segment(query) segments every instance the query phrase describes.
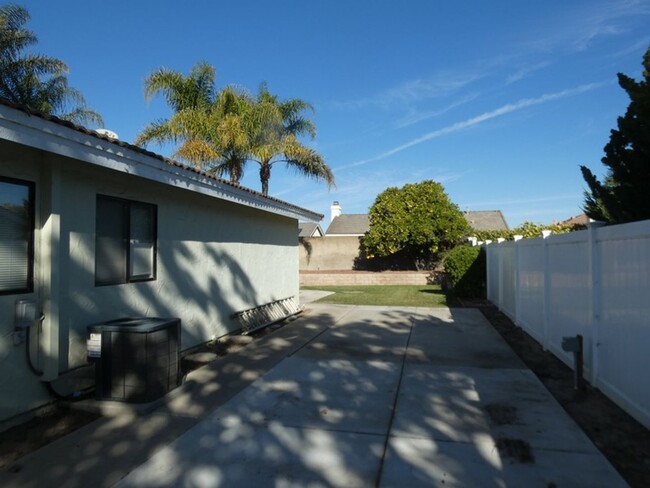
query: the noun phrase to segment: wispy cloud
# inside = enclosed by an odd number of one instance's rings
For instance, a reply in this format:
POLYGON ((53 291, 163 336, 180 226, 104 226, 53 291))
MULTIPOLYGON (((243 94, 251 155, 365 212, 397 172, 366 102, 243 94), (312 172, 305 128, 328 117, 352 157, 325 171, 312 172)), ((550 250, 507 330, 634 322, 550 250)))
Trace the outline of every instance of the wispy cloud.
POLYGON ((643 53, 647 49, 650 44, 650 36, 646 36, 628 47, 613 53, 607 57, 612 58, 619 58, 627 56, 631 54, 635 54, 643 53))
POLYGON ((614 36, 627 32, 628 28, 627 23, 632 18, 650 15, 650 4, 645 0, 622 0, 616 1, 608 0, 603 2, 590 2, 573 10, 570 15, 566 15, 561 19, 557 19, 553 30, 549 29, 551 35, 538 37, 531 45, 536 48, 547 51, 554 50, 558 47, 576 52, 586 51, 598 38, 614 36))
POLYGON ((456 108, 476 99, 479 95, 477 93, 473 93, 462 98, 438 110, 426 111, 420 111, 416 109, 412 109, 409 113, 400 119, 395 124, 395 128, 404 128, 415 124, 444 114, 456 108))
POLYGON ((341 110, 357 110, 370 107, 383 108, 413 104, 426 100, 447 96, 464 88, 488 75, 490 71, 484 66, 476 66, 476 68, 456 71, 450 70, 438 72, 428 77, 409 80, 371 96, 354 100, 340 101, 333 102, 334 108, 341 110))
POLYGON ((336 168, 338 170, 352 168, 385 159, 395 154, 433 139, 446 135, 461 131, 488 121, 523 109, 591 91, 609 83, 600 82, 582 85, 578 87, 544 95, 536 98, 523 99, 511 104, 507 104, 494 110, 479 115, 471 118, 428 133, 422 136, 395 147, 376 156, 336 168))
POLYGON ((544 61, 531 66, 527 66, 522 68, 516 72, 507 77, 506 81, 506 85, 510 85, 527 77, 533 73, 545 68, 551 65, 551 63, 547 61, 544 61))

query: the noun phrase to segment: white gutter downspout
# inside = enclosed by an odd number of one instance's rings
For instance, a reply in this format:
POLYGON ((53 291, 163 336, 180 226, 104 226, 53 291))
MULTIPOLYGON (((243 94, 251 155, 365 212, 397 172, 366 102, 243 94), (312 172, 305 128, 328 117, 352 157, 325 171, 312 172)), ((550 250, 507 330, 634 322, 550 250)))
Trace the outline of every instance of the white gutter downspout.
POLYGON ((44 192, 41 203, 41 212, 42 224, 40 232, 40 294, 41 308, 44 315, 42 342, 42 351, 44 355, 41 362, 43 373, 40 379, 44 381, 51 381, 57 378, 59 374, 60 335, 59 326, 60 268, 60 242, 61 234, 60 230, 61 200, 61 173, 60 166, 56 161, 49 164, 50 171, 44 179, 50 179, 49 185, 43 184, 44 189, 49 187, 50 191, 49 195, 44 192))

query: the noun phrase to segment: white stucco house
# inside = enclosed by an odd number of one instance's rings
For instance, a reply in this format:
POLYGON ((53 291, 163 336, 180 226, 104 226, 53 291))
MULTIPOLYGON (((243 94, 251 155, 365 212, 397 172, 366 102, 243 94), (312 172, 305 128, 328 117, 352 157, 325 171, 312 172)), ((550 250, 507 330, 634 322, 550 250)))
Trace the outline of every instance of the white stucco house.
POLYGON ((180 317, 182 351, 234 331, 241 327, 232 314, 289 297, 298 297, 298 221, 321 221, 322 215, 215 178, 145 150, 52 117, 36 114, 0 101, 0 424, 51 401, 46 385, 86 363, 87 325, 122 317, 180 317), (17 302, 32 303, 35 325, 18 323, 17 302))

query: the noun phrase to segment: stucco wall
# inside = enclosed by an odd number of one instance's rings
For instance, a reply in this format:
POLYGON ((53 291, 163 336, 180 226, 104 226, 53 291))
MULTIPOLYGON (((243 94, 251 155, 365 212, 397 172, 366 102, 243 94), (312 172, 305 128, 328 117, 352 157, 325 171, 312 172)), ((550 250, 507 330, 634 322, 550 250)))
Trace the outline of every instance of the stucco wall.
MULTIPOLYGON (((45 387, 28 368, 26 357, 25 344, 14 346, 13 342, 14 322, 14 305, 17 300, 24 299, 35 299, 36 293, 26 293, 22 294, 0 295, 0 420, 17 414, 24 410, 29 410, 47 401, 48 395, 45 387)), ((0 142, 0 175, 27 180, 35 182, 37 191, 35 195, 37 209, 41 200, 39 191, 41 179, 40 169, 38 164, 39 154, 35 151, 23 150, 24 158, 15 146, 0 142)), ((40 259, 40 254, 36 248, 35 257, 36 264, 40 259)), ((36 224, 39 228, 39 214, 37 211, 36 224)))
POLYGON ((300 265, 300 270, 352 270, 354 267, 354 261, 359 255, 359 250, 360 238, 355 236, 327 236, 329 237, 307 238, 301 239, 301 243, 299 247, 300 265))
POLYGON ((182 318, 182 349, 225 334, 239 327, 230 317, 233 312, 298 294, 298 260, 297 221, 160 184, 148 182, 140 178, 94 167, 61 157, 57 157, 8 143, 0 143, 0 174, 36 182, 37 218, 35 292, 26 296, 0 296, 0 390, 0 420, 32 408, 48 400, 43 387, 26 366, 24 345, 14 346, 11 335, 13 331, 13 303, 20 298, 32 298, 46 314, 41 333, 41 355, 32 355, 43 366, 64 371, 86 363, 86 325, 126 316, 165 316, 182 318), (157 205, 158 231, 157 262, 157 280, 147 282, 97 287, 94 280, 96 194, 103 194, 157 205), (60 214, 60 237, 54 239, 41 228, 54 221, 60 214), (47 268, 50 253, 60 257, 51 272, 47 268), (54 193, 49 192, 52 178, 56 181, 54 193), (54 212, 50 212, 50 202, 54 202, 54 212))

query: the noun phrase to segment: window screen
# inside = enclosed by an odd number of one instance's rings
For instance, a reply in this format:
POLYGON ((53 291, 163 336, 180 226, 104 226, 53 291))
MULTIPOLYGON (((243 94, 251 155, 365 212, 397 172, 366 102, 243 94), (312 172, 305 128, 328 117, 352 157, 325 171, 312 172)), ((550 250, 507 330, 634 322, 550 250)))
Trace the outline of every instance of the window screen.
POLYGON ((33 216, 34 200, 34 183, 0 177, 0 294, 31 292, 33 288, 33 238, 34 220, 33 216))
POLYGON ((98 195, 97 200, 96 227, 96 244, 95 277, 97 285, 119 284, 128 282, 155 279, 156 208, 154 205, 98 195))
POLYGON ((155 206, 144 204, 132 203, 130 209, 130 264, 129 277, 132 279, 150 279, 154 277, 155 225, 155 206))

